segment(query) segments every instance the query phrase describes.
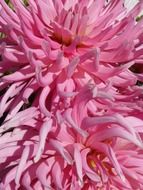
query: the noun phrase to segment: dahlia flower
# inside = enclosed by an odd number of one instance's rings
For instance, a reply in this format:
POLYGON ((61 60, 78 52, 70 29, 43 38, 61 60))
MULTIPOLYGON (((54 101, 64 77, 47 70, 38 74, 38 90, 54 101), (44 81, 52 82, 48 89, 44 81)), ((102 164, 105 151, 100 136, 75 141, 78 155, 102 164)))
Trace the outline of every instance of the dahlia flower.
POLYGON ((0 154, 0 190, 7 190, 87 190, 143 190, 143 184, 143 100, 143 90, 142 86, 143 78, 142 70, 143 56, 143 20, 139 16, 143 6, 143 1, 138 2, 131 10, 126 9, 124 0, 112 0, 108 2, 104 0, 31 0, 26 1, 18 0, 11 0, 7 2, 0 0, 0 51, 1 55, 0 60, 0 154))

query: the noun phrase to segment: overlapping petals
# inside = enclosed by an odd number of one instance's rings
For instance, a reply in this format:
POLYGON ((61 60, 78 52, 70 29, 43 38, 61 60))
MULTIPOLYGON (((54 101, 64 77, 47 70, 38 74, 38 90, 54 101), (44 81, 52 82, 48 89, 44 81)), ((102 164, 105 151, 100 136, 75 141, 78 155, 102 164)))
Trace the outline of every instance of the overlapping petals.
POLYGON ((143 189, 143 115, 143 90, 142 86, 143 78, 142 68, 143 58, 143 19, 136 20, 143 7, 143 1, 138 2, 135 7, 129 11, 125 8, 123 0, 111 0, 107 2, 103 0, 37 0, 33 1, 11 0, 9 5, 3 0, 0 3, 0 118, 0 189, 5 190, 23 189, 32 190, 62 189, 67 190, 93 189, 102 190, 112 189, 117 190, 124 190, 143 189))

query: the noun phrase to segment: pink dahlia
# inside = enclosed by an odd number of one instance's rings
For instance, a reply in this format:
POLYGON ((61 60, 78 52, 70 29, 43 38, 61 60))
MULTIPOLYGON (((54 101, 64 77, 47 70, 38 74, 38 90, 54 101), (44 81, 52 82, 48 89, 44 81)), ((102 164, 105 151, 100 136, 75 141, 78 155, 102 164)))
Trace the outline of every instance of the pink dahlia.
POLYGON ((15 0, 5 1, 1 0, 0 5, 0 54, 0 124, 0 190, 61 190, 94 190, 143 190, 143 184, 143 105, 143 91, 142 87, 143 77, 142 71, 143 55, 143 19, 138 17, 143 7, 142 0, 129 12, 124 5, 124 0, 112 0, 108 2, 104 0, 32 0, 25 1, 15 0))

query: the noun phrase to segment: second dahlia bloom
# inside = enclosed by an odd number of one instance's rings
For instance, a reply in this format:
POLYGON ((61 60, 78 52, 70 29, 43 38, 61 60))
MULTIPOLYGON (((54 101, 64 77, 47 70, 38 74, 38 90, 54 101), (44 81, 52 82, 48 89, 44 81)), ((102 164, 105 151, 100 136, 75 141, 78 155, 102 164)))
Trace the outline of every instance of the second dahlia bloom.
POLYGON ((137 72, 137 66, 142 67, 143 58, 142 53, 143 29, 142 18, 139 22, 135 21, 143 6, 141 1, 130 12, 125 8, 123 0, 112 0, 107 3, 105 0, 34 0, 30 0, 25 2, 18 0, 10 0, 10 6, 3 0, 0 3, 0 26, 1 40, 0 51, 1 55, 0 66, 0 114, 1 120, 0 134, 1 132, 0 143, 1 183, 0 188, 4 190, 21 189, 63 189, 67 190, 92 189, 130 189, 142 189, 142 164, 143 160, 142 151, 143 146, 142 142, 143 120, 142 86, 136 86, 138 82, 142 83, 143 77, 142 72, 137 72))

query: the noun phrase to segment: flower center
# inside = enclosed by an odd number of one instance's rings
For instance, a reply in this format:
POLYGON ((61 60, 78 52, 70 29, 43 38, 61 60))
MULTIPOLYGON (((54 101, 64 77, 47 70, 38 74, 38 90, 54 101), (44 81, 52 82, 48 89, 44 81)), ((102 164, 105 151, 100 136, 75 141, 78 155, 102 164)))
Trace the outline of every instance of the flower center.
POLYGON ((73 41, 76 41, 76 38, 80 38, 80 42, 78 42, 79 47, 81 45, 81 41, 86 37, 88 32, 90 32, 90 29, 88 28, 89 22, 88 24, 89 18, 89 16, 87 12, 87 5, 85 5, 82 7, 80 7, 78 3, 76 4, 74 10, 72 7, 68 9, 64 7, 60 12, 60 14, 57 14, 55 18, 50 23, 49 28, 49 32, 51 35, 51 39, 63 45, 67 46, 71 45, 73 41))
POLYGON ((101 178, 102 182, 106 182, 105 179, 105 175, 107 179, 109 175, 110 176, 115 176, 116 174, 114 167, 110 164, 109 159, 102 153, 95 150, 94 150, 90 152, 87 157, 87 162, 90 168, 98 174, 101 178))

